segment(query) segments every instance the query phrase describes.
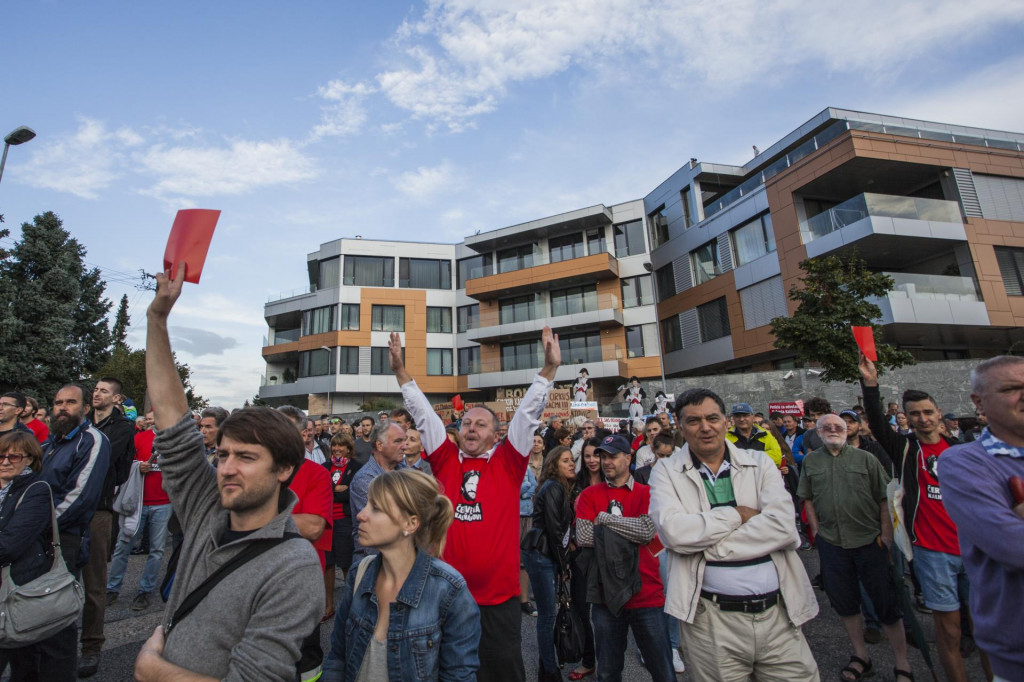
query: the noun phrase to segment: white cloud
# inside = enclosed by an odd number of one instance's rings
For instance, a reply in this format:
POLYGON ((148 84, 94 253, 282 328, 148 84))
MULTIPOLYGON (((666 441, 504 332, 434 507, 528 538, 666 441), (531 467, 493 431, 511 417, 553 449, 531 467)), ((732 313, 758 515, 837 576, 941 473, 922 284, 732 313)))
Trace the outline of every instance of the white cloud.
POLYGON ((127 127, 110 132, 102 121, 80 117, 78 129, 72 134, 36 140, 30 143, 28 161, 19 167, 17 176, 30 185, 70 193, 85 199, 96 199, 100 191, 107 188, 122 175, 122 167, 129 149, 144 143, 142 136, 127 127))
POLYGON ((376 90, 373 87, 364 83, 349 84, 340 80, 334 80, 318 89, 318 96, 330 104, 321 107, 321 122, 312 129, 309 142, 315 141, 325 137, 340 137, 353 135, 361 131, 367 120, 367 114, 364 103, 365 99, 376 90))
POLYGON ((714 88, 732 90, 759 79, 799 76, 800 65, 824 65, 828 70, 844 74, 896 73, 908 60, 965 45, 987 31, 1024 21, 1024 3, 987 0, 965 3, 958 0, 864 0, 860 3, 740 0, 725 3, 708 0, 678 0, 670 3, 645 0, 432 0, 419 20, 402 24, 393 41, 403 51, 407 62, 379 73, 376 80, 391 103, 432 124, 439 122, 456 131, 472 126, 474 117, 494 111, 511 85, 560 74, 574 66, 598 72, 618 72, 628 62, 632 71, 648 71, 659 76, 666 87, 685 88, 700 80, 714 88))
POLYGON ((391 179, 392 184, 400 191, 413 199, 421 201, 428 199, 439 193, 456 189, 461 185, 461 179, 453 164, 446 159, 440 165, 433 167, 422 166, 413 171, 403 173, 391 179))

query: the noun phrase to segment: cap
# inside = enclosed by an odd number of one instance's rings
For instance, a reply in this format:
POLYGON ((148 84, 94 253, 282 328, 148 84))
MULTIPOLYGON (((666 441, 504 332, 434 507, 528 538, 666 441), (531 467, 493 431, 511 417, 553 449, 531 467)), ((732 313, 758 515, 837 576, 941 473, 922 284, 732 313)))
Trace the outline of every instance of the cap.
POLYGON ((860 417, 858 413, 853 410, 844 410, 839 413, 839 417, 850 417, 856 421, 860 421, 860 417))
POLYGON ((734 415, 737 414, 754 414, 754 411, 750 404, 744 403, 739 403, 732 406, 730 413, 734 415))
POLYGON ((815 419, 807 415, 805 415, 801 417, 801 421, 815 421, 815 419))
POLYGON ((955 414, 950 412, 943 415, 943 419, 946 420, 958 420, 958 418, 955 414))
POLYGON ((628 439, 620 435, 612 435, 604 438, 600 446, 596 447, 596 451, 603 451, 612 454, 622 453, 631 454, 631 445, 628 439))

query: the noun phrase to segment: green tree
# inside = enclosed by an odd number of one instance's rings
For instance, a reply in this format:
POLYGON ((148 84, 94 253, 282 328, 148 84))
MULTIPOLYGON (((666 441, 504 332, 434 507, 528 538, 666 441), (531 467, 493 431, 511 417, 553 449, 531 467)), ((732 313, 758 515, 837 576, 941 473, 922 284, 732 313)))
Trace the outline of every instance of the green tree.
POLYGON ((374 412, 385 411, 389 412, 399 406, 398 402, 391 398, 383 396, 377 396, 365 401, 359 405, 359 411, 366 412, 374 412))
MULTIPOLYGON (((109 359, 95 374, 94 379, 104 376, 116 377, 122 382, 123 393, 134 401, 141 415, 145 407, 145 401, 147 386, 145 367, 145 350, 132 350, 126 346, 116 348, 109 359)), ((197 394, 191 383, 192 371, 186 363, 178 363, 175 357, 175 363, 185 389, 187 401, 191 410, 198 411, 208 406, 209 401, 197 394)))
POLYGON ((123 295, 116 313, 114 327, 113 325, 112 336, 115 350, 119 348, 128 348, 126 340, 128 331, 130 327, 130 319, 128 311, 128 299, 127 294, 123 295))
POLYGON ((0 388, 20 390, 48 402, 62 383, 85 380, 103 365, 110 356, 111 336, 106 318, 111 305, 103 296, 105 285, 97 269, 87 270, 83 261, 86 251, 63 227, 57 214, 47 212, 22 225, 22 238, 0 260, 0 388))
POLYGON ((833 255, 801 261, 799 266, 806 272, 800 283, 791 288, 788 298, 800 304, 792 317, 777 317, 771 324, 777 348, 794 351, 802 362, 819 362, 823 369, 820 380, 851 383, 858 380, 858 350, 851 331, 851 326, 872 326, 875 337, 879 372, 915 363, 910 353, 881 342, 880 326, 874 322, 881 317, 881 309, 866 298, 884 296, 893 289, 894 280, 886 274, 870 272, 861 258, 856 253, 843 257, 833 255))
POLYGON ((260 397, 258 393, 253 396, 252 400, 246 400, 243 407, 254 407, 269 406, 268 402, 260 397))

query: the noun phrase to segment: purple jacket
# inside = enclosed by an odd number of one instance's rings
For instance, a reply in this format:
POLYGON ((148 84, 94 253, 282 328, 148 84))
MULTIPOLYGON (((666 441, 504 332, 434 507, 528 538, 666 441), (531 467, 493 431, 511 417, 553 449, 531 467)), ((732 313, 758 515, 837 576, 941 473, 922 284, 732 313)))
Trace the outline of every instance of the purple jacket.
POLYGON ((1010 680, 1024 680, 1024 647, 1021 642, 1024 631, 1024 608, 1021 603, 1024 592, 1024 520, 1015 514, 1008 481, 1014 475, 1024 477, 1024 459, 988 453, 980 441, 953 446, 938 458, 938 472, 945 507, 958 528, 962 556, 970 582, 970 607, 974 622, 976 642, 988 654, 994 674, 1010 680))

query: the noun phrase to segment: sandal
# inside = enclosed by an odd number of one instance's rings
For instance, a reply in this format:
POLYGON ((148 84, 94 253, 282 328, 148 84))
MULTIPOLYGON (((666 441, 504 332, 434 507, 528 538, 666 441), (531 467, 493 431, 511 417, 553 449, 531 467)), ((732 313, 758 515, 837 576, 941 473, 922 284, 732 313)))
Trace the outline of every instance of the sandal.
POLYGON ((595 673, 596 668, 592 668, 588 669, 584 668, 577 668, 569 673, 568 676, 569 679, 575 681, 581 680, 595 673))
POLYGON ((843 682, 856 682, 865 677, 870 677, 874 674, 872 661, 862 659, 855 655, 852 655, 848 665, 839 672, 839 679, 843 682), (856 663, 862 667, 859 671, 851 666, 856 663), (849 673, 853 675, 852 677, 845 676, 844 673, 849 673))
POLYGON ((915 679, 912 672, 900 669, 894 667, 893 672, 894 678, 894 682, 899 682, 898 679, 901 676, 907 679, 911 682, 914 682, 915 679))

